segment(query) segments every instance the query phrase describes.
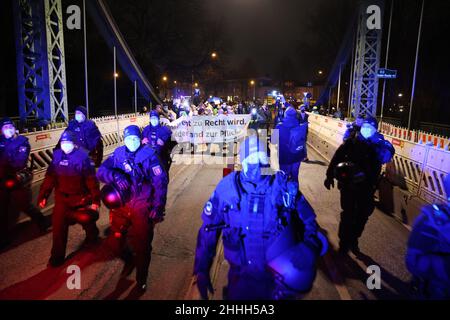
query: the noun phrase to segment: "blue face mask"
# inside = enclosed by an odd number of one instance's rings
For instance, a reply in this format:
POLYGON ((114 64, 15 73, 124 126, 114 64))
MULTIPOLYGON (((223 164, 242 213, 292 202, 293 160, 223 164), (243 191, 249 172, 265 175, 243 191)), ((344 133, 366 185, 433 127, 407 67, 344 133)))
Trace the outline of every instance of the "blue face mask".
POLYGON ((141 144, 140 138, 136 136, 127 136, 124 141, 125 145, 130 152, 134 152, 138 150, 141 144))
POLYGON ((150 123, 153 127, 158 126, 159 122, 159 119, 158 119, 154 117, 153 116, 150 120, 150 123))
POLYGON ((69 154, 73 151, 75 147, 73 142, 68 141, 64 141, 62 142, 61 143, 61 149, 65 154, 69 154))
POLYGON ((361 135, 366 139, 368 139, 372 137, 375 133, 376 131, 372 126, 368 125, 363 125, 360 130, 361 135))
POLYGON ((81 123, 85 121, 86 117, 85 118, 84 114, 77 112, 75 115, 75 120, 79 123, 81 123))

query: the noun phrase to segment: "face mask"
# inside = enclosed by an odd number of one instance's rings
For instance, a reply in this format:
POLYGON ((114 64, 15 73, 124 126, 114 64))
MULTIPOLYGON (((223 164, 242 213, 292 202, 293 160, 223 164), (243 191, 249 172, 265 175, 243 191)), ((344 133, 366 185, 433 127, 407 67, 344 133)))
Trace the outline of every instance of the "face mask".
POLYGON ((130 152, 135 152, 140 146, 140 142, 141 144, 139 137, 134 136, 130 136, 125 138, 125 141, 124 141, 127 148, 130 152))
POLYGON ((62 151, 66 154, 70 154, 73 151, 75 146, 74 146, 73 142, 63 142, 61 143, 61 147, 62 151))
POLYGON ((79 123, 84 122, 86 118, 84 115, 85 114, 80 113, 76 113, 75 116, 75 120, 79 123))
POLYGON ((374 135, 375 131, 373 128, 374 127, 363 125, 360 130, 362 136, 366 139, 368 139, 374 135))
POLYGON ((153 118, 150 120, 150 124, 155 127, 156 126, 158 126, 159 122, 159 120, 155 118, 153 118))
POLYGON ((7 128, 9 129, 4 129, 3 131, 3 135, 4 135, 6 139, 8 139, 12 138, 15 134, 15 129, 13 128, 7 128))

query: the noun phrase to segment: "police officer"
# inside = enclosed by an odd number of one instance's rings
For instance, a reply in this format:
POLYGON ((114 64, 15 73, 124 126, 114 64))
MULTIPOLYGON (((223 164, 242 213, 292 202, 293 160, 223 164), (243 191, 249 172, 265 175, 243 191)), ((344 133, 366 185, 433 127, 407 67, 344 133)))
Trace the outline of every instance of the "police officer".
POLYGON ((142 142, 144 145, 148 145, 155 149, 156 152, 161 159, 165 168, 166 172, 169 172, 170 166, 172 161, 170 156, 171 148, 171 130, 166 126, 162 126, 160 123, 160 117, 158 111, 151 111, 150 116, 150 124, 144 128, 142 135, 143 139, 142 142))
MULTIPOLYGON (((302 124, 306 125, 306 136, 308 135, 309 123, 309 116, 306 112, 306 107, 307 106, 303 105, 300 108, 300 112, 298 116, 299 123, 302 124)), ((307 145, 305 142, 304 151, 304 157, 303 161, 308 162, 307 149, 307 145)))
POLYGON ((413 283, 417 290, 417 295, 419 299, 450 300, 450 173, 444 180, 444 187, 448 201, 442 204, 425 205, 416 220, 408 242, 408 248, 406 256, 406 266, 413 276, 413 283))
POLYGON ((278 157, 280 170, 281 170, 291 179, 298 181, 300 165, 306 155, 305 151, 307 127, 305 124, 300 124, 297 118, 297 111, 292 107, 288 107, 285 112, 285 116, 282 123, 278 124, 275 129, 278 130, 272 136, 272 143, 278 145, 278 157), (278 141, 274 141, 275 137, 278 141))
POLYGON ((60 140, 61 144, 61 149, 55 150, 53 156, 52 162, 48 168, 39 192, 38 203, 41 208, 45 207, 48 199, 54 188, 55 194, 54 200, 55 202, 52 219, 53 227, 53 243, 49 265, 55 267, 63 264, 65 259, 69 224, 81 223, 86 233, 86 239, 84 244, 88 246, 94 244, 98 239, 99 230, 96 225, 96 221, 98 216, 100 201, 100 193, 98 180, 96 179, 95 170, 87 153, 85 150, 76 146, 77 139, 71 131, 65 131, 62 135, 60 140), (78 215, 82 210, 86 210, 87 219, 77 219, 78 215))
POLYGON ((81 147, 87 150, 96 167, 100 165, 103 159, 103 143, 101 139, 101 134, 99 130, 94 121, 87 119, 87 109, 82 106, 77 106, 75 109, 75 119, 70 121, 66 130, 71 131, 74 135, 76 140, 75 143, 78 147, 81 147))
POLYGON ((351 139, 347 139, 337 150, 330 163, 326 175, 327 177, 324 183, 325 187, 329 190, 334 186, 334 179, 338 179, 338 187, 341 193, 341 205, 342 209, 338 235, 340 240, 340 252, 344 254, 350 250, 355 253, 359 253, 358 240, 361 235, 367 222, 375 207, 373 198, 380 174, 382 165, 390 161, 395 153, 393 146, 377 131, 378 124, 376 118, 369 117, 364 120, 360 130, 351 139))
POLYGON ((100 181, 116 187, 120 193, 128 195, 121 206, 111 210, 110 214, 112 221, 112 234, 118 239, 112 239, 114 249, 119 254, 123 254, 126 249, 126 233, 130 232, 132 241, 131 245, 134 250, 134 264, 137 270, 136 277, 138 289, 145 290, 147 285, 148 270, 151 258, 152 242, 155 224, 163 220, 167 191, 167 174, 154 149, 148 146, 141 145, 141 133, 139 127, 132 125, 124 129, 124 146, 117 148, 114 152, 100 167, 97 174, 100 181))
POLYGON ((362 115, 358 115, 355 120, 354 122, 347 124, 347 129, 345 133, 344 134, 343 139, 344 141, 352 138, 359 133, 359 132, 364 121, 364 116, 362 115))
POLYGON ((0 248, 5 246, 9 243, 8 230, 8 225, 9 215, 12 211, 16 214, 23 212, 30 216, 33 221, 37 223, 42 233, 48 228, 48 222, 42 214, 31 202, 32 193, 30 183, 32 176, 32 172, 27 166, 30 153, 30 145, 27 138, 16 133, 16 129, 14 123, 8 118, 3 118, 0 122, 0 127, 1 131, 0 138, 0 203, 2 207, 0 211, 0 248))
POLYGON ((240 146, 240 155, 243 171, 230 174, 221 181, 204 207, 202 216, 203 222, 198 234, 194 269, 194 273, 197 277, 197 285, 202 297, 207 300, 207 292, 213 290, 209 274, 211 265, 216 253, 216 247, 221 231, 225 257, 229 264, 228 285, 224 293, 225 299, 283 299, 297 292, 309 290, 315 277, 315 261, 321 246, 318 236, 314 211, 298 190, 298 183, 290 187, 284 175, 280 173, 271 176, 264 171, 268 164, 267 151, 264 143, 254 135, 246 139, 240 146), (289 239, 298 239, 291 246, 287 246, 289 239), (290 273, 292 282, 287 279, 285 272, 290 273), (285 250, 279 243, 284 243, 286 248, 294 251, 285 250))

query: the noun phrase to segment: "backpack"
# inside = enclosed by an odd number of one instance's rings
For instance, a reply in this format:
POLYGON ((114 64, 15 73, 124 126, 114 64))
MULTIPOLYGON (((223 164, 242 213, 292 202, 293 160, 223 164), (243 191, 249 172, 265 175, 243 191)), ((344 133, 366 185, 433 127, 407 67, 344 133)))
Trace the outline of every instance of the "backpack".
POLYGON ((307 125, 303 125, 296 126, 291 128, 289 132, 289 140, 288 147, 290 152, 294 154, 298 154, 304 151, 304 147, 306 143, 307 131, 307 125))

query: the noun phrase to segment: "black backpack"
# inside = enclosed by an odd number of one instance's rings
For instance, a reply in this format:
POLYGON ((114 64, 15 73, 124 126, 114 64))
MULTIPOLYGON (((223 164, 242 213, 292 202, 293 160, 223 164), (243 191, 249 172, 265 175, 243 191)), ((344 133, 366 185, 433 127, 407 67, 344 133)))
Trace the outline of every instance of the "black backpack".
POLYGON ((294 154, 298 154, 304 151, 304 147, 306 143, 307 133, 307 125, 305 124, 301 124, 301 125, 293 127, 290 130, 289 140, 288 147, 290 152, 294 154))

